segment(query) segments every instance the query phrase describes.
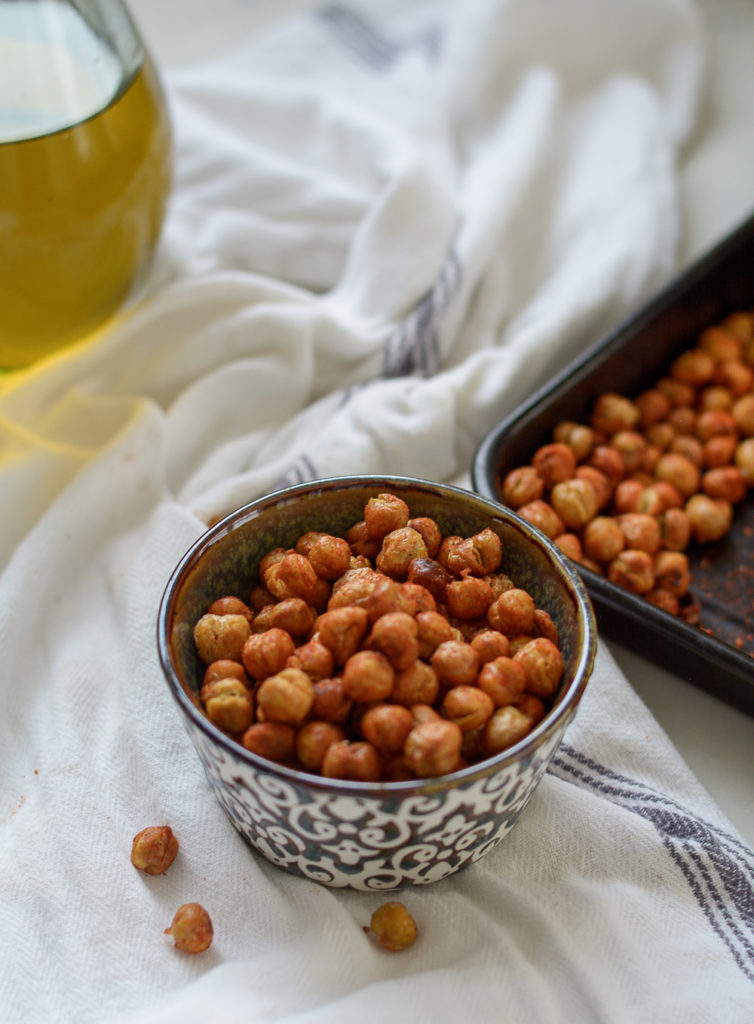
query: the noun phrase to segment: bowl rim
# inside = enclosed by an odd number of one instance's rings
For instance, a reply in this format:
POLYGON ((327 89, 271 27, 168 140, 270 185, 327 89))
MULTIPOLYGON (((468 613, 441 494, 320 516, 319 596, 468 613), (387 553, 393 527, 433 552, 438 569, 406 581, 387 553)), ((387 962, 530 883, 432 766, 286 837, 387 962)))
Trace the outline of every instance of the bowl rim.
POLYGON ((327 794, 399 799, 458 787, 496 773, 511 763, 524 760, 574 715, 593 670, 598 640, 595 616, 587 590, 579 575, 553 542, 546 535, 501 503, 457 485, 404 475, 354 474, 319 478, 269 492, 232 511, 202 533, 182 555, 170 576, 161 597, 157 618, 157 648, 159 661, 168 686, 185 719, 238 761, 265 774, 295 785, 327 794), (558 702, 525 738, 500 753, 451 773, 428 779, 370 782, 326 778, 271 761, 248 750, 213 724, 189 697, 173 663, 170 638, 173 602, 181 583, 204 554, 220 539, 268 509, 306 494, 343 489, 373 488, 387 491, 391 488, 417 488, 462 501, 500 520, 505 520, 541 549, 573 597, 582 643, 570 684, 558 702))

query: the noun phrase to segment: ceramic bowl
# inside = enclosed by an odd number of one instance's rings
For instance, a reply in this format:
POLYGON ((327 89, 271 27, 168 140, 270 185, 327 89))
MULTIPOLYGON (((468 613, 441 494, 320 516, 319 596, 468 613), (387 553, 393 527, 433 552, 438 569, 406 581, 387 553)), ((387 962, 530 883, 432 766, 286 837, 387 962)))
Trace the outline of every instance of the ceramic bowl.
POLYGON ((477 861, 498 845, 512 827, 535 791, 577 707, 591 673, 596 649, 596 629, 590 601, 580 578, 550 541, 504 506, 463 489, 411 478, 358 476, 315 481, 267 495, 234 512, 206 532, 182 558, 167 585, 158 616, 158 651, 165 677, 213 791, 233 825, 254 850, 283 870, 328 886, 364 890, 387 890, 439 881, 477 861), (531 593, 538 605, 548 611, 556 625, 565 667, 562 683, 549 712, 527 737, 504 752, 452 774, 429 780, 371 783, 329 779, 285 767, 256 756, 217 729, 202 712, 198 695, 204 670, 195 653, 191 630, 213 599, 229 594, 247 595, 255 581, 259 559, 274 546, 290 547, 307 529, 342 534, 359 519, 369 498, 387 491, 407 501, 413 516, 432 516, 445 534, 472 535, 490 526, 504 542, 502 571, 531 593))

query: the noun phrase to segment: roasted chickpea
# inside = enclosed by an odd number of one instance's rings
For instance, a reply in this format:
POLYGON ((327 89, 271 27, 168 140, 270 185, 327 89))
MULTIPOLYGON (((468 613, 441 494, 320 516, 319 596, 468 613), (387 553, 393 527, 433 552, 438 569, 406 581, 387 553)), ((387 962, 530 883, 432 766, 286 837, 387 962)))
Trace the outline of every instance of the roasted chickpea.
POLYGON ((400 753, 403 749, 405 741, 413 725, 413 717, 408 707, 397 704, 378 704, 368 709, 364 714, 361 720, 361 732, 365 739, 371 743, 383 755, 400 753))
POLYGON ((351 567, 339 580, 333 581, 331 595, 328 605, 328 610, 350 606, 365 607, 376 585, 385 579, 385 575, 375 570, 370 566, 355 566, 351 567))
POLYGON ((207 613, 198 620, 193 631, 195 646, 200 659, 207 664, 220 660, 240 661, 242 649, 251 631, 248 619, 243 615, 234 614, 228 615, 217 615, 207 613))
POLYGON ((754 438, 746 438, 736 446, 734 456, 735 464, 746 483, 748 487, 754 487, 754 438))
POLYGON ((313 686, 314 698, 310 714, 315 718, 341 724, 347 720, 352 708, 353 702, 344 692, 342 677, 334 677, 316 681, 313 686))
POLYGON ((563 659, 559 648, 550 640, 544 637, 538 637, 527 643, 513 655, 513 660, 523 667, 526 679, 526 691, 542 698, 549 698, 555 693, 563 674, 563 659))
POLYGON ((543 481, 547 489, 551 489, 555 484, 570 479, 574 474, 576 466, 576 459, 573 451, 568 445, 563 443, 554 442, 540 447, 535 452, 532 458, 531 463, 543 481))
POLYGON ((574 561, 579 562, 583 555, 583 550, 580 538, 574 533, 564 533, 554 538, 554 543, 564 555, 574 561))
POLYGON ((463 735, 458 725, 453 722, 440 719, 423 722, 413 727, 407 736, 404 746, 404 757, 411 770, 420 778, 433 778, 454 771, 459 763, 463 735))
POLYGON ((400 583, 400 598, 402 609, 412 615, 416 615, 422 612, 437 610, 437 601, 427 588, 418 583, 408 580, 400 583))
POLYGON ((528 715, 512 705, 507 705, 496 711, 487 723, 482 734, 482 747, 487 756, 492 756, 505 750, 522 739, 531 732, 534 722, 528 715))
POLYGON ((683 406, 681 407, 674 407, 668 415, 668 422, 675 428, 677 435, 681 436, 686 434, 690 435, 694 433, 696 429, 697 419, 697 414, 692 407, 683 406))
POLYGON ((747 493, 747 484, 740 470, 734 466, 726 466, 707 470, 702 476, 701 481, 702 490, 711 497, 726 499, 733 504, 737 504, 744 500, 747 493))
POLYGON ((259 634, 273 628, 281 629, 294 637, 305 636, 311 630, 314 620, 314 614, 312 610, 302 598, 287 598, 265 607, 257 614, 252 623, 252 633, 259 634))
POLYGON ((372 914, 369 927, 363 930, 368 934, 372 934, 383 948, 392 951, 399 951, 408 947, 416 940, 418 932, 415 921, 401 903, 392 901, 383 905, 372 914))
POLYGON ((254 723, 244 732, 242 739, 242 745, 251 752, 261 757, 280 763, 288 763, 294 760, 296 752, 296 731, 293 726, 285 723, 271 721, 254 723))
POLYGON ((575 474, 576 478, 585 480, 591 484, 594 489, 597 500, 597 507, 598 511, 603 509, 609 504, 613 491, 613 486, 607 476, 599 470, 590 465, 581 465, 577 467, 575 474))
POLYGON ((477 576, 483 576, 493 572, 499 567, 502 555, 502 547, 500 539, 495 532, 490 529, 485 530, 469 538, 461 540, 446 549, 444 558, 445 566, 450 573, 456 575, 467 573, 477 576))
POLYGON ((332 676, 334 669, 334 658, 331 651, 315 637, 307 642, 296 647, 286 663, 283 667, 297 667, 304 671, 315 682, 332 676))
POLYGON ((654 588, 648 592, 644 596, 647 601, 656 607, 673 615, 678 616, 680 612, 680 602, 676 596, 663 588, 654 588))
POLYGON ((545 609, 537 608, 535 611, 535 632, 537 636, 542 636, 551 640, 554 644, 559 645, 558 629, 550 614, 545 609))
POLYGON ((369 648, 384 653, 395 670, 402 670, 414 662, 419 656, 418 624, 413 617, 404 612, 399 611, 385 614, 374 623, 368 638, 369 648))
POLYGON ((692 533, 691 523, 687 514, 683 509, 675 508, 670 508, 661 513, 658 519, 662 546, 667 549, 675 551, 684 551, 691 539, 692 533))
POLYGON ((696 466, 700 468, 703 463, 703 443, 697 438, 690 435, 683 434, 677 436, 670 445, 668 451, 685 456, 690 461, 696 466))
POLYGON ((624 396, 612 392, 608 392, 599 396, 594 404, 590 420, 590 424, 593 429, 610 436, 622 430, 631 430, 637 424, 640 414, 639 409, 635 403, 624 396))
POLYGON ((636 594, 643 594, 654 588, 654 566, 652 557, 647 552, 630 549, 621 551, 608 565, 608 577, 610 581, 636 594))
POLYGON ((588 556, 598 562, 605 563, 612 561, 626 546, 625 536, 616 520, 607 516, 597 516, 585 526, 583 536, 584 550, 588 556))
POLYGON ((409 520, 408 525, 422 536, 430 559, 434 559, 439 549, 442 539, 442 534, 439 526, 434 519, 427 517, 417 517, 409 520))
POLYGON ((423 658, 429 658, 438 645, 453 638, 453 629, 447 618, 437 611, 419 612, 415 619, 417 630, 417 639, 419 646, 419 656, 423 658))
POLYGON ((703 445, 703 465, 707 468, 713 468, 730 464, 733 459, 737 443, 736 435, 716 435, 709 438, 703 445))
POLYGON ((306 555, 314 572, 318 578, 328 581, 335 580, 344 574, 349 568, 351 555, 351 549, 347 541, 343 538, 322 534, 309 547, 306 555))
POLYGON ((541 498, 545 489, 544 480, 533 466, 524 466, 515 468, 507 473, 502 482, 502 499, 510 508, 515 509, 531 501, 541 498))
POLYGON ((451 640, 440 644, 433 653, 430 660, 432 668, 434 669, 441 684, 445 686, 470 685, 475 682, 479 666, 479 656, 474 648, 469 644, 462 641, 451 640))
POLYGON ((694 387, 698 387, 712 380, 715 370, 715 361, 708 351, 696 348, 682 352, 670 365, 670 375, 678 380, 688 383, 694 387))
POLYGON ((280 562, 287 552, 285 548, 279 546, 271 550, 260 559, 259 568, 259 575, 261 580, 264 581, 265 577, 271 568, 276 564, 280 562))
POLYGON ((670 402, 667 396, 656 388, 650 388, 636 396, 635 403, 639 411, 638 423, 644 429, 665 420, 670 410, 670 402))
POLYGON ((391 698, 391 702, 408 707, 419 704, 433 705, 438 696, 440 685, 437 674, 432 666, 421 660, 417 659, 413 664, 401 671, 396 673, 391 698))
POLYGON ((522 506, 517 510, 519 515, 525 519, 551 539, 565 532, 565 523, 552 506, 543 500, 539 499, 528 503, 522 506))
POLYGON ((250 609, 255 613, 262 610, 266 606, 276 603, 277 599, 263 586, 257 585, 250 591, 249 603, 250 609))
POLYGON ((696 424, 696 435, 703 443, 716 435, 737 437, 737 430, 732 413, 717 409, 706 410, 698 416, 696 424))
POLYGON ((741 396, 737 399, 733 405, 731 411, 732 418, 737 432, 741 437, 749 437, 754 436, 754 393, 741 396))
POLYGON ((333 743, 345 740, 344 730, 335 724, 324 720, 313 720, 305 723, 297 732, 295 743, 296 756, 303 768, 309 771, 318 771, 321 767, 327 750, 333 743))
POLYGON ((734 397, 730 389, 721 385, 710 385, 701 391, 698 398, 698 408, 700 412, 710 409, 721 409, 730 412, 733 406, 734 397))
POLYGON ((446 588, 452 577, 445 567, 438 562, 430 558, 416 558, 409 564, 408 582, 422 586, 438 601, 444 602, 446 588))
POLYGON ((739 342, 748 340, 754 338, 754 314, 748 311, 733 311, 725 317, 719 326, 727 333, 734 336, 739 342))
POLYGON ((520 588, 513 588, 500 595, 489 608, 487 616, 490 626, 494 629, 509 636, 525 633, 532 633, 535 628, 535 602, 528 592, 520 588))
POLYGON ((379 781, 381 774, 381 761, 377 749, 367 741, 351 742, 344 740, 332 744, 328 747, 322 762, 321 773, 325 778, 338 778, 351 781, 361 781, 372 782, 379 781))
POLYGON ((546 706, 542 699, 532 694, 524 693, 511 705, 532 720, 532 725, 536 724, 544 718, 547 710, 546 706))
POLYGON ((209 614, 224 615, 236 614, 244 616, 249 622, 253 617, 253 611, 240 598, 233 596, 226 596, 212 602, 207 610, 209 614))
POLYGON ((354 556, 367 558, 371 562, 379 552, 381 544, 381 540, 370 538, 368 532, 366 522, 360 521, 348 530, 345 537, 354 556))
POLYGON ((254 704, 252 694, 242 682, 234 678, 216 680, 203 686, 201 694, 207 716, 219 728, 227 732, 236 733, 244 731, 252 721, 254 712, 254 704))
POLYGON ((368 535, 371 539, 382 540, 390 533, 406 527, 410 517, 409 508, 405 501, 395 495, 385 493, 369 499, 365 507, 364 516, 368 535))
POLYGON ((625 538, 625 547, 643 551, 653 554, 659 550, 661 540, 659 523, 654 516, 638 513, 630 513, 618 516, 617 522, 625 538))
POLYGON ((367 631, 369 621, 366 609, 351 605, 332 609, 319 616, 316 624, 320 642, 331 651, 336 665, 343 665, 358 650, 367 631))
POLYGON ((173 862, 178 852, 179 846, 178 842, 169 825, 145 827, 133 837, 131 855, 131 862, 133 866, 149 875, 161 875, 165 873, 173 862))
POLYGON ((447 691, 441 705, 443 714, 447 720, 456 723, 463 733, 480 728, 491 716, 495 707, 492 698, 485 692, 477 686, 462 685, 453 687, 447 691))
POLYGON ((253 633, 245 642, 241 655, 244 667, 248 673, 253 679, 260 680, 281 671, 286 665, 295 648, 294 642, 290 634, 284 630, 277 627, 272 627, 262 633, 253 633))
POLYGON ((182 951, 191 954, 199 954, 210 947, 213 937, 213 927, 209 914, 201 905, 195 902, 191 902, 183 905, 177 910, 169 927, 165 929, 164 933, 172 936, 176 947, 182 951))
POLYGON ((395 676, 395 669, 386 655, 377 650, 362 650, 356 652, 347 660, 343 669, 343 691, 347 698, 362 703, 385 700, 391 695, 395 676))
POLYGON ((553 431, 553 438, 555 442, 566 444, 572 451, 577 462, 586 458, 595 443, 594 431, 590 427, 570 420, 558 423, 553 431))
POLYGON ((688 559, 682 552, 666 550, 659 553, 655 560, 655 583, 656 587, 673 595, 678 598, 685 596, 689 589, 691 580, 688 559))
POLYGON ((712 325, 701 332, 698 341, 698 347, 709 353, 716 362, 721 363, 731 360, 740 359, 742 352, 741 340, 721 325, 712 325))
POLYGON ((485 615, 494 598, 494 593, 491 586, 482 579, 469 575, 464 575, 462 579, 451 582, 448 586, 446 592, 446 602, 449 613, 455 618, 464 619, 474 619, 485 615))
MULTIPOLYGON (((436 557, 437 562, 452 576, 456 570, 451 563, 455 563, 456 559, 456 553, 459 547, 463 542, 463 538, 456 535, 447 535, 442 541, 436 557)), ((461 565, 461 569, 466 565, 461 565)))
POLYGON ((658 516, 668 509, 675 508, 682 508, 684 503, 683 497, 674 485, 667 481, 656 481, 643 489, 636 511, 642 514, 658 516))
POLYGON ((581 478, 574 478, 556 484, 551 491, 550 500, 555 511, 569 529, 579 529, 595 516, 599 507, 596 492, 589 482, 581 478))
POLYGON ((615 511, 620 514, 625 513, 630 513, 639 511, 639 504, 643 493, 645 489, 645 484, 639 479, 633 477, 623 480, 616 486, 613 497, 613 507, 615 511))
POLYGON ((692 405, 695 399, 696 391, 694 385, 676 378, 670 377, 660 378, 655 387, 669 399, 671 406, 675 408, 679 407, 692 405))
POLYGON ((392 531, 383 538, 380 550, 376 557, 375 564, 378 571, 392 577, 403 578, 408 577, 409 567, 413 559, 429 557, 422 534, 410 527, 406 526, 392 531))
POLYGON ((506 657, 510 650, 510 641, 505 635, 494 629, 483 629, 470 639, 470 645, 478 652, 480 665, 483 665, 499 657, 506 657))
POLYGON ((705 494, 698 493, 691 496, 686 504, 685 509, 690 522, 693 535, 697 542, 704 543, 721 539, 728 531, 732 522, 733 508, 730 502, 723 498, 712 498, 705 494))
POLYGON ((298 668, 286 668, 280 672, 263 680, 256 693, 257 705, 265 721, 275 721, 295 725, 301 724, 307 716, 311 708, 314 697, 313 685, 307 674, 298 668))
POLYGON ((754 380, 754 375, 751 369, 739 360, 728 360, 718 365, 715 374, 715 381, 720 385, 730 391, 734 397, 739 397, 751 391, 754 380))
POLYGON ((666 452, 661 457, 655 470, 656 479, 671 483, 683 497, 688 497, 698 490, 700 481, 700 475, 699 468, 685 456, 672 452, 666 452))
POLYGON ((521 696, 526 688, 526 671, 521 661, 507 656, 500 656, 483 665, 477 680, 478 687, 490 697, 496 707, 501 707, 512 703, 521 696))
POLYGON ((641 469, 647 450, 647 442, 644 436, 635 430, 622 430, 612 436, 611 443, 622 455, 626 472, 632 473, 641 469))
POLYGON ((305 603, 312 604, 316 595, 317 576, 309 560, 304 556, 293 551, 289 551, 268 569, 263 578, 266 587, 277 599, 298 598, 303 599, 305 603))
POLYGON ((233 678, 240 680, 248 689, 251 685, 251 681, 242 664, 228 659, 222 659, 209 664, 206 669, 203 678, 203 686, 220 679, 233 678))
POLYGON ((656 447, 662 451, 667 450, 677 435, 676 429, 666 420, 647 426, 645 434, 648 443, 656 447))
POLYGON ((609 445, 603 444, 596 446, 590 454, 587 464, 597 470, 605 476, 612 489, 625 477, 625 465, 621 453, 615 448, 609 445))

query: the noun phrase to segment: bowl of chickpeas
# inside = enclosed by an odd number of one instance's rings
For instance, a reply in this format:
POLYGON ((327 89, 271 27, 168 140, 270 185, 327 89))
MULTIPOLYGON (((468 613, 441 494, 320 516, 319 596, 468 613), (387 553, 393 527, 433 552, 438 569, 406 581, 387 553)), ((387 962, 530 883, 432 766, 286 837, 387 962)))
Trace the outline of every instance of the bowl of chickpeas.
POLYGON ((432 883, 474 863, 498 845, 531 799, 576 710, 593 669, 597 638, 591 602, 580 578, 557 547, 516 513, 463 488, 406 477, 348 476, 310 482, 269 494, 228 515, 202 535, 180 561, 166 587, 158 617, 158 652, 166 680, 215 795, 234 826, 257 853, 287 872, 333 887, 374 890, 432 883))

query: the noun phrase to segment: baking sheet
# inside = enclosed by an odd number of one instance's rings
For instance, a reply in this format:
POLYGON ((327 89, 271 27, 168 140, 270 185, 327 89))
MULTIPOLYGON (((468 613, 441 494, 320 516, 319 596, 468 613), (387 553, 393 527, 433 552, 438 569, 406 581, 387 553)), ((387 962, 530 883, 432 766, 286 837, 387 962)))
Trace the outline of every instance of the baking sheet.
MULTIPOLYGON (((527 463, 538 446, 550 441, 553 428, 563 418, 585 422, 595 399, 607 390, 634 396, 665 373, 674 356, 695 344, 700 331, 738 309, 754 307, 754 219, 753 215, 629 319, 590 347, 547 386, 493 429, 478 447, 471 468, 471 484, 480 494, 500 500, 499 480, 508 470, 527 463)), ((701 605, 699 626, 691 625, 655 607, 582 566, 577 566, 594 603, 599 629, 690 682, 754 716, 754 494, 750 491, 744 503, 737 507, 731 532, 716 545, 692 546, 687 550, 692 574, 692 593, 701 605)))

